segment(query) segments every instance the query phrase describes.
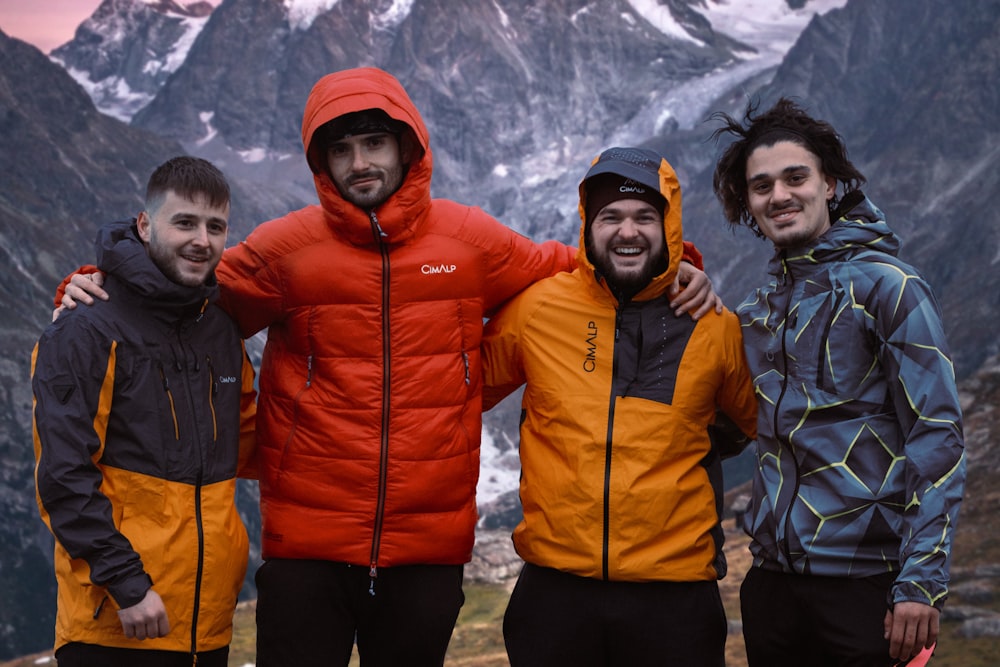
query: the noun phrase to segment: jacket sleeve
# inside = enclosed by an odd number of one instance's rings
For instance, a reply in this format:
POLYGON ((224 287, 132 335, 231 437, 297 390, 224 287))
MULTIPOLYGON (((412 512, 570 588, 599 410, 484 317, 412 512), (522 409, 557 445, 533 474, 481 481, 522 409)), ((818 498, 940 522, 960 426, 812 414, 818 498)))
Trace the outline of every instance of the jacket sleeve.
POLYGON ((477 208, 469 208, 464 225, 472 241, 481 246, 486 270, 484 309, 488 315, 495 312, 497 308, 535 282, 563 271, 572 271, 576 266, 576 248, 554 241, 537 243, 507 227, 477 208))
POLYGON ((899 559, 902 566, 893 589, 893 602, 918 601, 941 608, 947 596, 951 548, 965 481, 965 459, 961 411, 954 373, 937 303, 927 283, 918 276, 909 275, 883 281, 892 292, 880 294, 875 326, 880 345, 880 362, 890 383, 890 392, 905 441, 905 502, 899 559))
POLYGON ((688 262, 701 271, 704 271, 703 257, 701 253, 693 243, 684 240, 683 247, 682 261, 688 262))
POLYGON ((121 609, 141 602, 152 583, 130 541, 116 528, 111 501, 101 490, 103 476, 97 464, 103 454, 116 370, 116 347, 114 341, 106 340, 72 323, 79 318, 60 318, 60 322, 50 325, 37 344, 32 356, 33 428, 36 463, 36 497, 43 520, 71 558, 85 560, 92 584, 106 588, 121 609))
POLYGON ((240 430, 239 453, 238 476, 251 479, 259 479, 256 451, 256 435, 255 431, 256 417, 256 391, 254 387, 255 372, 251 362, 243 345, 242 388, 240 418, 240 430))
POLYGON ((284 317, 283 278, 278 257, 264 256, 269 253, 274 256, 272 232, 275 227, 266 223, 253 231, 244 241, 226 250, 216 270, 220 291, 219 305, 228 313, 237 324, 244 338, 248 338, 284 317))
POLYGON ((485 326, 482 347, 483 393, 483 411, 489 410, 526 382, 520 345, 522 325, 519 314, 524 297, 519 297, 506 304, 485 326))
POLYGON ((727 310, 721 315, 724 319, 722 349, 725 362, 725 376, 717 396, 717 402, 720 410, 715 424, 708 428, 714 445, 723 458, 738 455, 748 443, 757 438, 757 401, 751 379, 742 339, 740 323, 736 315, 727 310))

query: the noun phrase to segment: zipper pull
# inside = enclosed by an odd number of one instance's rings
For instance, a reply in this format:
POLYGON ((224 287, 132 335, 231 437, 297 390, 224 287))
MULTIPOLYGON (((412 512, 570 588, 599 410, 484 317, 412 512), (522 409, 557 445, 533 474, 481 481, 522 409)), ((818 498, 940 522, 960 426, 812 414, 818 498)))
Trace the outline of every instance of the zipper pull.
POLYGON ((377 572, 377 565, 373 562, 370 567, 370 573, 369 571, 370 580, 370 584, 368 592, 370 596, 375 596, 374 585, 378 575, 377 572))
POLYGON ((383 231, 381 227, 377 217, 374 211, 371 211, 369 215, 370 215, 370 219, 373 226, 379 235, 379 236, 386 239, 388 235, 383 231))
POLYGON ((105 605, 108 599, 106 594, 101 600, 99 604, 95 610, 93 614, 93 619, 96 620, 99 616, 105 605))
POLYGON ((471 383, 470 370, 470 364, 468 354, 463 350, 462 355, 464 365, 465 375, 465 383, 468 387, 471 383))

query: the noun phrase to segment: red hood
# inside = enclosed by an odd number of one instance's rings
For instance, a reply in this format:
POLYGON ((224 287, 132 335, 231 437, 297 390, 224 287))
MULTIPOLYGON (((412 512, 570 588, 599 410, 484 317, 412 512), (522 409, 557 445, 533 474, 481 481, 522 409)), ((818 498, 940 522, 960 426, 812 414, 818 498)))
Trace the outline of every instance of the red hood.
POLYGON ((420 228, 426 215, 430 200, 430 186, 432 174, 432 156, 427 129, 418 111, 399 81, 389 73, 376 68, 356 68, 326 75, 315 84, 306 102, 302 126, 303 142, 321 204, 334 231, 354 244, 363 245, 372 243, 374 239, 368 213, 343 199, 322 165, 324 159, 311 144, 315 132, 322 125, 344 114, 373 108, 382 109, 392 118, 406 124, 409 129, 401 140, 413 142, 417 147, 401 188, 374 212, 385 235, 383 241, 393 244, 407 240, 420 228))

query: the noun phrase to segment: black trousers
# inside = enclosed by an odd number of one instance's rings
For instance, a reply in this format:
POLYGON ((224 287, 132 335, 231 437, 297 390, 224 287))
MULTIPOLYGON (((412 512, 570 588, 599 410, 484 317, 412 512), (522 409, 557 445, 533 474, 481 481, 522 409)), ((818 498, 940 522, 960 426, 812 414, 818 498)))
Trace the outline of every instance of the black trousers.
MULTIPOLYGON (((194 657, 191 653, 157 650, 117 648, 74 642, 62 646, 56 653, 58 667, 190 667, 195 664, 194 657)), ((197 667, 227 667, 229 648, 225 647, 214 651, 198 652, 197 657, 197 667)))
POLYGON ((347 665, 356 642, 362 667, 439 667, 443 664, 448 644, 464 598, 462 590, 463 565, 415 565, 379 569, 376 581, 370 578, 368 568, 327 561, 272 559, 265 562, 257 572, 257 667, 323 667, 347 665))
POLYGON ((895 579, 894 573, 862 578, 821 577, 773 572, 752 566, 741 587, 741 610, 749 667, 800 667, 805 663, 821 667, 888 667, 896 663, 889 657, 889 642, 883 636, 888 593, 895 579))
POLYGON ((716 581, 680 582, 619 582, 590 579, 526 563, 517 581, 504 617, 504 636, 511 667, 552 667, 560 665, 579 667, 723 667, 725 663, 726 619, 716 581))

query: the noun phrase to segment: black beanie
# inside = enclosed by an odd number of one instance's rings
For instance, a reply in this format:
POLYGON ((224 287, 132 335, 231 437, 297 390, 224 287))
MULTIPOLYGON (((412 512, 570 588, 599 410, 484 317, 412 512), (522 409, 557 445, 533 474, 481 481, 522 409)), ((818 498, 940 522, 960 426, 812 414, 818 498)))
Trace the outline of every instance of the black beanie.
POLYGON ((361 111, 344 114, 324 124, 320 129, 324 143, 327 145, 350 136, 366 134, 385 133, 399 135, 404 124, 393 119, 382 109, 373 108, 361 111))
POLYGON ((638 199, 651 204, 662 217, 666 208, 666 201, 659 189, 659 169, 661 157, 651 150, 635 148, 610 148, 602 153, 586 175, 580 189, 585 205, 585 221, 588 226, 601 209, 613 202, 624 199, 638 199))

